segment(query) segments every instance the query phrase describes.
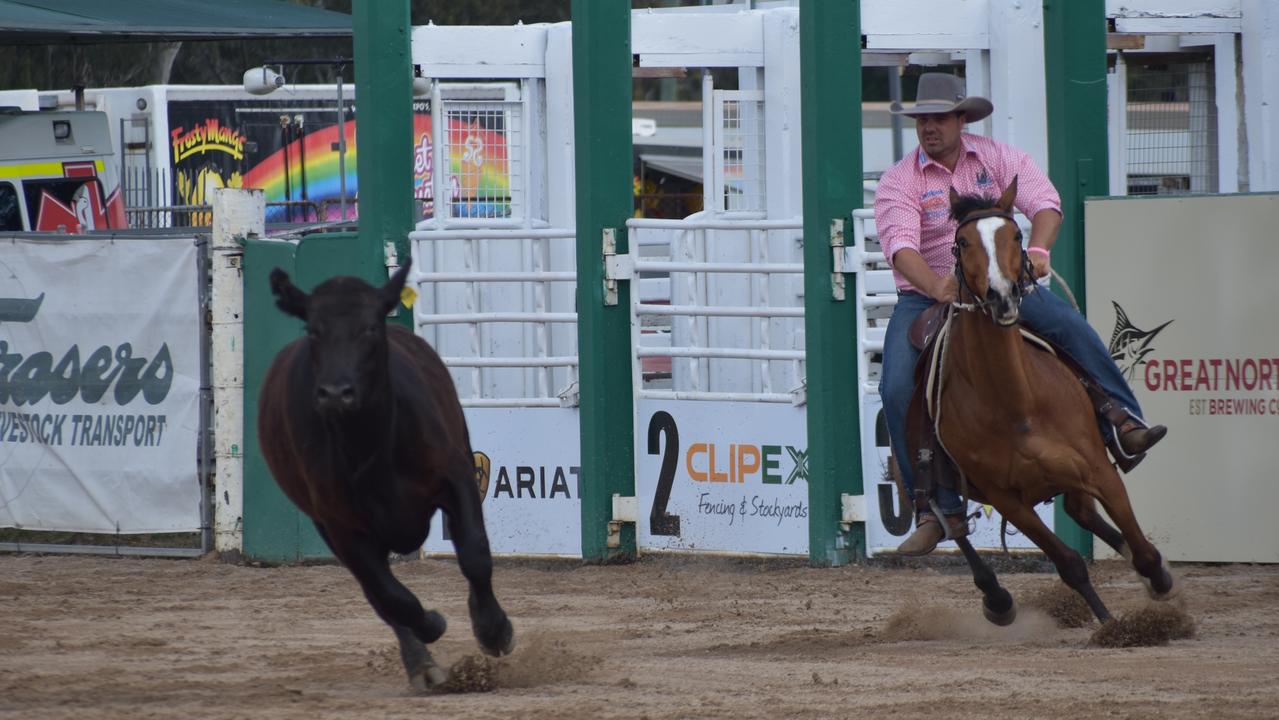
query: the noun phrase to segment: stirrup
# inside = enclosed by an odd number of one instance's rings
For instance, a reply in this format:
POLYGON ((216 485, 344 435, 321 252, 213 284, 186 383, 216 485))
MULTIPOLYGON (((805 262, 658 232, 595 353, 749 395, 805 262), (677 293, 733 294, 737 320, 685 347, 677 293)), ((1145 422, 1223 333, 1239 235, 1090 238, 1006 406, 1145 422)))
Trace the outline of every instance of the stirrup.
POLYGON ((929 498, 929 506, 933 513, 936 517, 943 531, 943 536, 945 540, 954 540, 960 537, 966 537, 968 534, 968 526, 969 516, 962 514, 962 522, 961 526, 964 530, 963 535, 958 535, 952 532, 951 525, 947 518, 951 516, 943 512, 935 498, 929 498))
POLYGON ((1096 411, 1106 420, 1112 432, 1105 433, 1103 440, 1109 451, 1116 467, 1125 474, 1130 472, 1146 457, 1146 453, 1130 454, 1124 450, 1120 438, 1120 427, 1131 420, 1143 428, 1150 428, 1149 424, 1141 417, 1124 406, 1118 405, 1112 398, 1108 398, 1104 403, 1095 406, 1096 411))

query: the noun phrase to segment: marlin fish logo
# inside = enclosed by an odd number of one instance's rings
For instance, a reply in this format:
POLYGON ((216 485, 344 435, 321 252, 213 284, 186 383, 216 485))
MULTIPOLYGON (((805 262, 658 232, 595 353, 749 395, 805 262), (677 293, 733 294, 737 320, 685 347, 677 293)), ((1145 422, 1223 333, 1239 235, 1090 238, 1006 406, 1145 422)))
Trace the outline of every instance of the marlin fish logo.
POLYGON ((1117 364, 1127 380, 1131 382, 1137 368, 1148 354, 1154 351, 1150 344, 1160 331, 1172 322, 1172 319, 1149 331, 1141 330, 1133 325, 1120 305, 1112 300, 1116 315, 1116 322, 1109 346, 1111 357, 1117 364))

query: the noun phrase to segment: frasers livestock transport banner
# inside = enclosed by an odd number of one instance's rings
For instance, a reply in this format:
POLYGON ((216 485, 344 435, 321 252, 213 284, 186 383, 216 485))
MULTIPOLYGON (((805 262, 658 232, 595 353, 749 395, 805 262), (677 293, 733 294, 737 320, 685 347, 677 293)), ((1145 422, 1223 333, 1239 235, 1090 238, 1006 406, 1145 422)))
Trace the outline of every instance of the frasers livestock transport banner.
MULTIPOLYGON (((581 556, 579 411, 571 408, 466 408, 465 413, 476 463, 476 480, 483 498, 482 508, 491 549, 495 554, 509 554, 581 556)), ((427 552, 454 552, 451 540, 446 537, 443 518, 440 514, 433 523, 425 548, 427 552)))
POLYGON ((643 400, 637 401, 636 449, 639 546, 643 548, 806 555, 808 551, 808 469, 805 409, 788 405, 689 401, 643 400))
POLYGON ((1168 198, 1090 200, 1086 204, 1087 241, 1086 258, 1088 318, 1130 381, 1147 420, 1168 425, 1169 435, 1125 481, 1141 528, 1170 560, 1181 561, 1279 562, 1279 525, 1274 519, 1279 503, 1279 307, 1279 193, 1168 198))
POLYGON ((0 452, 0 527, 67 531, 125 533, 192 531, 199 529, 199 493, 196 462, 200 371, 196 249, 192 239, 83 239, 25 240, 0 238, 0 452))

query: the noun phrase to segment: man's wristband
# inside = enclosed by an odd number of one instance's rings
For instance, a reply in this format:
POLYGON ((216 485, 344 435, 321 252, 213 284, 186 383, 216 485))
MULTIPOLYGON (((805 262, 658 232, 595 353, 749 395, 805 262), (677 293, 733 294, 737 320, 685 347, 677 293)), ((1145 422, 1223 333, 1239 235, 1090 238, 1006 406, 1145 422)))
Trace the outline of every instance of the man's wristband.
POLYGON ((1038 253, 1043 255, 1046 257, 1050 257, 1050 251, 1045 248, 1035 246, 1031 246, 1026 248, 1027 253, 1038 253))

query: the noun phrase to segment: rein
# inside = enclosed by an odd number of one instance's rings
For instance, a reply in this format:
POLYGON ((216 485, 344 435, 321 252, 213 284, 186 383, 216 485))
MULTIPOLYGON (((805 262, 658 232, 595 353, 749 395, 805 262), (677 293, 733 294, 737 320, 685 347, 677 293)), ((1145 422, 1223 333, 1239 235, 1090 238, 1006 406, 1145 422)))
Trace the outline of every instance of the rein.
MULTIPOLYGON (((956 260, 955 271, 958 286, 957 299, 951 303, 951 306, 964 311, 980 311, 993 318, 992 309, 997 302, 987 299, 980 299, 967 283, 960 258, 959 233, 962 228, 971 223, 988 218, 1002 218, 1015 225, 1016 221, 1011 214, 995 210, 993 211, 979 211, 964 218, 957 226, 955 232, 955 240, 952 246, 952 253, 956 260), (965 291, 975 302, 967 303, 959 301, 965 291)), ((1032 290, 1034 285, 1032 268, 1027 251, 1022 247, 1021 252, 1022 260, 1014 291, 1019 297, 1032 290)))

